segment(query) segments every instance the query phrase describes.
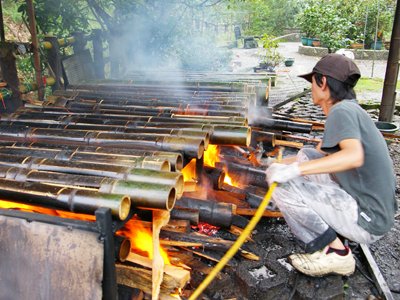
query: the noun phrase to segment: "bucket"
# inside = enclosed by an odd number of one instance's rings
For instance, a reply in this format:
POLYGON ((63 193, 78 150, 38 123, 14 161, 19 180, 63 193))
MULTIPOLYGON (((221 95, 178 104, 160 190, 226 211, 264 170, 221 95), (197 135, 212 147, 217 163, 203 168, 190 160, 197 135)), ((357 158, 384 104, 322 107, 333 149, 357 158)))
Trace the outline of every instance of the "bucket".
POLYGON ((376 121, 375 124, 378 129, 382 132, 387 133, 395 133, 399 128, 399 126, 397 124, 393 123, 380 121, 376 121))

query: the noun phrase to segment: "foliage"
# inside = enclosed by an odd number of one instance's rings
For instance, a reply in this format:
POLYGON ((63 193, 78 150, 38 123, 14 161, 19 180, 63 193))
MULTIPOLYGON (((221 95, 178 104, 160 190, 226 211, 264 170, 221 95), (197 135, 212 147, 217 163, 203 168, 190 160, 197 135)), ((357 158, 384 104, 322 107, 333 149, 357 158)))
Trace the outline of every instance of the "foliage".
POLYGON ((265 34, 264 34, 260 40, 262 43, 263 49, 265 49, 265 53, 262 57, 262 62, 274 67, 278 65, 282 62, 284 58, 283 57, 278 51, 278 47, 279 45, 277 39, 273 36, 265 34))
POLYGON ((304 34, 308 37, 317 37, 321 39, 321 44, 332 50, 348 46, 351 42, 360 42, 365 41, 368 45, 375 39, 376 23, 378 18, 378 37, 390 35, 390 30, 393 24, 394 11, 395 7, 395 0, 351 0, 345 1, 333 0, 325 1, 307 0, 305 9, 297 16, 297 23, 304 34))
POLYGON ((229 6, 233 19, 236 24, 243 24, 242 29, 244 29, 246 35, 261 35, 265 33, 276 35, 282 35, 285 29, 295 27, 295 22, 294 17, 300 10, 302 1, 296 0, 248 0, 244 1, 238 0, 232 0, 229 6))
POLYGON ((318 26, 322 23, 320 22, 321 12, 321 7, 323 6, 317 5, 310 5, 300 13, 297 17, 297 23, 303 35, 303 36, 312 38, 316 36, 318 32, 318 26))

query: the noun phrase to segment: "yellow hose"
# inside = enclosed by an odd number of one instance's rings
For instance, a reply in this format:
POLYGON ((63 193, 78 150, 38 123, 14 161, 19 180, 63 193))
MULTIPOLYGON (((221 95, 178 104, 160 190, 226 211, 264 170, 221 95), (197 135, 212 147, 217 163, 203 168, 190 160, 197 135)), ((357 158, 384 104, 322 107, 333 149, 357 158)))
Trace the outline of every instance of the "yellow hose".
POLYGON ((226 253, 214 268, 203 281, 189 298, 189 300, 194 300, 198 298, 204 290, 211 282, 215 277, 229 261, 233 257, 237 251, 242 245, 255 227, 263 215, 263 213, 266 208, 267 207, 277 183, 273 182, 270 187, 267 193, 263 199, 256 212, 251 220, 245 228, 242 233, 235 242, 232 246, 226 253))

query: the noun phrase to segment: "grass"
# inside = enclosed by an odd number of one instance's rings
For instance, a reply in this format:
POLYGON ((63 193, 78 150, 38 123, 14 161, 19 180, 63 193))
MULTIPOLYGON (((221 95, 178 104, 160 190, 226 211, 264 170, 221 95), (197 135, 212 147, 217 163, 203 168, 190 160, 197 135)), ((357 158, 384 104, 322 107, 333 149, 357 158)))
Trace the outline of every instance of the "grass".
MULTIPOLYGON (((355 88, 355 92, 362 91, 366 91, 377 92, 382 91, 384 83, 384 80, 380 78, 360 78, 355 88)), ((398 81, 397 84, 397 89, 400 89, 400 81, 398 81)))

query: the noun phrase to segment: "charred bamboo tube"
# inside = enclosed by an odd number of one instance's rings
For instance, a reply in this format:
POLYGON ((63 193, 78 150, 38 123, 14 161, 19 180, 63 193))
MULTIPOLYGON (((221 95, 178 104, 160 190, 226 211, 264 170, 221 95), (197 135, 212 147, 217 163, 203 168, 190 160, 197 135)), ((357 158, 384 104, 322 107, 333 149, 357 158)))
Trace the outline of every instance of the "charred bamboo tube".
POLYGON ((115 83, 111 84, 89 84, 69 85, 69 89, 80 89, 98 91, 104 90, 111 91, 134 91, 144 89, 160 89, 170 91, 175 91, 180 89, 186 91, 200 91, 205 90, 211 92, 239 92, 243 91, 244 84, 237 82, 202 82, 180 82, 179 84, 175 84, 169 83, 168 85, 140 84, 119 84, 115 83))
POLYGON ((212 116, 208 116, 188 115, 177 114, 173 114, 172 113, 171 118, 182 120, 192 120, 190 121, 197 120, 202 122, 205 121, 211 121, 211 122, 215 121, 219 122, 220 121, 228 122, 229 123, 234 122, 238 122, 242 124, 247 125, 248 120, 244 117, 238 117, 212 116))
POLYGON ((0 165, 7 166, 11 166, 33 170, 37 170, 53 172, 62 172, 72 174, 76 174, 106 177, 131 181, 152 183, 156 182, 163 185, 171 185, 175 187, 178 198, 183 194, 184 184, 183 176, 181 173, 160 171, 145 169, 140 169, 129 167, 117 166, 94 163, 82 162, 56 161, 57 160, 9 155, 0 154, 0 165))
POLYGON ((234 206, 231 204, 198 199, 183 197, 177 201, 176 205, 180 207, 184 207, 199 210, 199 220, 214 225, 224 227, 229 227, 232 222, 232 218, 234 210, 234 206))
MULTIPOLYGON (((181 100, 176 97, 169 99, 162 98, 160 99, 154 99, 154 96, 150 99, 145 95, 139 99, 132 98, 130 99, 110 99, 106 97, 100 97, 92 99, 79 99, 79 103, 89 103, 93 105, 100 104, 104 105, 103 107, 110 108, 112 104, 115 107, 129 107, 141 109, 145 109, 147 108, 152 110, 156 109, 159 110, 170 109, 170 112, 175 110, 184 111, 202 110, 221 111, 228 111, 235 112, 242 111, 246 105, 245 96, 242 100, 230 101, 228 105, 226 100, 222 101, 214 99, 213 100, 201 99, 195 99, 181 100)), ((75 99, 58 97, 57 99, 51 101, 48 105, 53 105, 63 107, 67 107, 76 101, 75 99)))
MULTIPOLYGON (((136 126, 133 128, 124 128, 120 126, 114 125, 86 124, 88 123, 74 124, 69 124, 63 125, 58 122, 50 121, 46 123, 42 120, 39 122, 31 122, 23 120, 15 119, 12 121, 0 121, 0 126, 24 126, 40 128, 53 128, 57 129, 61 128, 65 130, 86 130, 105 131, 115 133, 121 133, 132 134, 134 133, 142 135, 148 135, 150 134, 154 136, 161 135, 171 135, 179 137, 194 138, 204 139, 205 148, 207 148, 209 143, 210 137, 210 131, 205 130, 201 131, 199 130, 195 130, 172 128, 156 128, 140 127, 136 126)), ((120 124, 123 126, 125 124, 120 124)))
POLYGON ((120 262, 124 262, 127 258, 130 253, 131 243, 130 239, 119 236, 115 235, 117 236, 114 236, 114 240, 115 256, 120 262))
POLYGON ((275 133, 263 131, 261 130, 253 129, 252 132, 252 145, 254 141, 254 143, 256 143, 261 141, 262 142, 270 144, 270 145, 275 146, 275 143, 276 137, 275 133))
POLYGON ((310 133, 312 129, 312 125, 310 124, 303 123, 283 120, 278 120, 265 117, 259 117, 254 119, 250 125, 263 128, 281 130, 299 132, 306 133, 310 133))
POLYGON ((194 209, 181 207, 177 207, 175 206, 173 210, 171 212, 171 218, 174 219, 185 220, 189 220, 191 225, 197 225, 199 222, 199 211, 198 209, 194 209))
POLYGON ((31 204, 71 211, 75 212, 93 214, 100 207, 105 207, 110 208, 112 215, 122 220, 126 219, 129 213, 131 204, 129 196, 117 194, 108 194, 85 190, 81 190, 70 188, 64 188, 37 183, 29 182, 18 182, 2 179, 0 179, 0 196, 4 199, 26 204, 31 204))
POLYGON ((93 188, 102 193, 125 194, 130 197, 132 206, 143 209, 158 209, 171 210, 175 204, 176 196, 176 191, 174 185, 166 185, 155 183, 138 182, 122 180, 117 180, 109 178, 94 176, 89 176, 74 174, 40 171, 10 167, 0 166, 0 178, 15 180, 19 182, 28 182, 50 183, 54 185, 65 186, 76 188, 93 188))
POLYGON ((0 152, 5 154, 12 153, 16 155, 24 155, 26 154, 14 153, 15 149, 28 150, 34 150, 31 152, 27 152, 26 156, 34 156, 38 157, 51 158, 51 156, 46 156, 46 152, 53 150, 59 151, 66 150, 75 152, 107 154, 114 154, 118 157, 139 157, 146 156, 165 160, 170 163, 172 171, 180 171, 183 167, 183 159, 182 154, 175 152, 150 151, 135 149, 107 148, 97 147, 65 145, 53 144, 29 143, 31 144, 17 143, 0 142, 0 152))
POLYGON ((170 117, 173 114, 184 114, 208 116, 242 116, 247 112, 243 107, 241 111, 224 109, 198 108, 193 107, 189 109, 187 105, 186 108, 179 108, 159 107, 155 108, 150 106, 145 107, 141 107, 130 105, 124 105, 110 104, 81 102, 70 102, 64 107, 71 111, 97 111, 105 113, 124 111, 130 113, 136 113, 141 115, 150 116, 157 116, 162 115, 170 117))
POLYGON ((221 189, 224 182, 225 176, 225 172, 221 169, 216 168, 214 167, 204 166, 203 168, 204 172, 208 178, 209 178, 212 183, 214 189, 218 189, 219 190, 221 189))
POLYGON ((193 96, 193 93, 189 93, 185 94, 172 96, 161 93, 154 93, 138 94, 123 92, 106 93, 104 92, 91 92, 80 90, 75 91, 67 90, 58 90, 53 92, 53 96, 58 96, 58 98, 46 104, 53 104, 57 106, 65 106, 69 101, 73 101, 76 99, 87 101, 96 101, 97 103, 101 101, 114 103, 122 106, 136 103, 145 106, 170 106, 174 107, 182 105, 198 104, 203 105, 218 105, 240 107, 249 100, 249 95, 244 94, 238 95, 229 95, 225 97, 216 95, 204 95, 193 96))
POLYGON ((269 187, 266 181, 265 172, 264 170, 258 169, 245 165, 233 162, 217 162, 215 167, 222 168, 226 167, 230 176, 238 180, 234 180, 240 182, 245 185, 254 185, 264 187, 269 187))
POLYGON ((188 118, 178 118, 146 116, 138 115, 139 114, 134 115, 130 113, 106 114, 99 113, 75 112, 60 108, 50 107, 46 107, 44 111, 36 108, 24 109, 20 109, 18 114, 13 114, 13 118, 23 119, 32 121, 35 118, 39 123, 39 120, 51 120, 54 122, 63 122, 69 123, 70 118, 76 117, 85 118, 100 119, 98 124, 104 124, 104 120, 110 121, 108 120, 122 120, 131 121, 135 124, 140 123, 157 123, 161 124, 166 123, 173 123, 181 125, 184 124, 199 124, 200 128, 204 124, 213 124, 226 125, 228 121, 230 126, 245 126, 247 122, 246 118, 238 117, 223 117, 219 118, 215 117, 199 116, 195 117, 185 116, 188 118))
POLYGON ((0 126, 0 140, 13 140, 21 142, 39 142, 56 143, 63 142, 69 144, 73 143, 80 145, 91 145, 108 147, 123 146, 127 148, 152 149, 157 149, 167 151, 183 151, 187 156, 191 157, 202 158, 204 151, 204 141, 200 139, 172 137, 168 136, 162 137, 155 137, 150 135, 142 136, 138 136, 134 134, 126 134, 108 133, 92 131, 88 131, 70 130, 66 131, 58 129, 23 128, 19 127, 0 126))
POLYGON ((13 153, 13 155, 26 156, 30 156, 55 159, 57 160, 70 161, 95 162, 122 166, 126 166, 149 169, 161 171, 170 171, 171 169, 169 162, 165 159, 157 157, 148 157, 144 156, 140 157, 128 157, 90 152, 80 152, 76 151, 50 149, 9 147, 1 148, 0 146, 0 153, 4 154, 13 153))

